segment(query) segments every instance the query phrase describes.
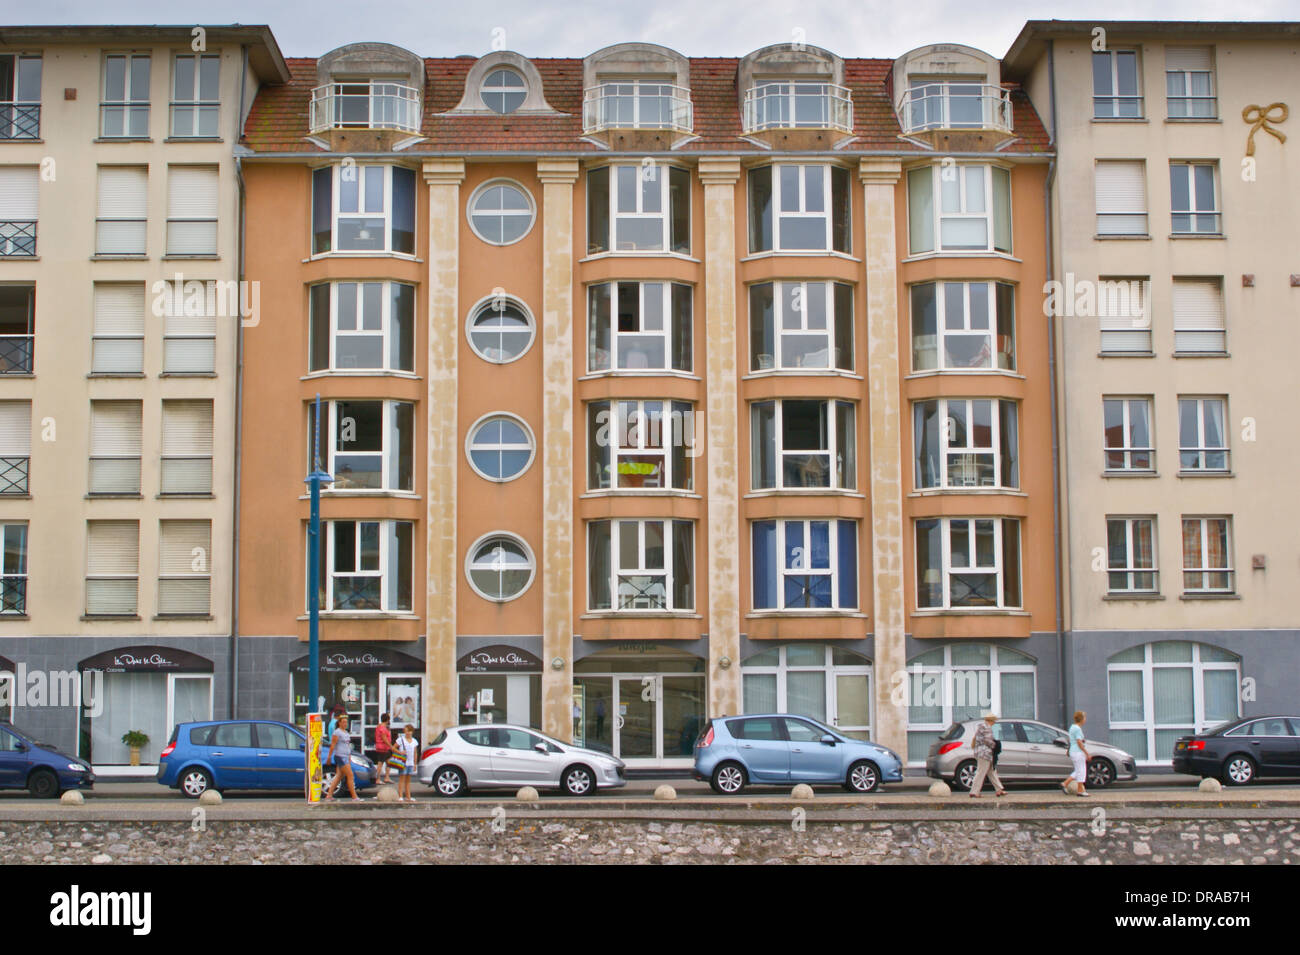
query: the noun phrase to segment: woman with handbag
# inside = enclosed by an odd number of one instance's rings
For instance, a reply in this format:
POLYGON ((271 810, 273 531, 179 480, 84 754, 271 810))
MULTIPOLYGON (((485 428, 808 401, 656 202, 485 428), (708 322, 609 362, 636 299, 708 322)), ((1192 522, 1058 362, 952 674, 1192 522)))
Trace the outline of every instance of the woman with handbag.
POLYGON ((396 740, 393 758, 393 762, 401 762, 397 769, 398 777, 398 801, 414 802, 411 792, 411 780, 416 770, 416 761, 417 741, 414 735, 414 726, 408 723, 403 730, 403 735, 396 740))
POLYGON ((971 745, 977 759, 977 772, 970 791, 971 798, 979 798, 986 776, 994 787, 996 796, 1003 796, 1006 792, 1002 785, 995 768, 996 752, 1000 747, 1000 741, 994 739, 992 727, 998 720, 994 713, 987 713, 977 728, 971 745))

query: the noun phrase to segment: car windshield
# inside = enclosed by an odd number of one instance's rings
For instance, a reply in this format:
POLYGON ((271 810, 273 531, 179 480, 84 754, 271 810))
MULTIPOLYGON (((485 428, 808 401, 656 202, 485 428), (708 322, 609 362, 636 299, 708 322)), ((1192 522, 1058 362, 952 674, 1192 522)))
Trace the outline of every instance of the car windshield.
POLYGON ((811 717, 799 715, 798 718, 803 720, 815 726, 824 733, 832 735, 837 739, 841 739, 845 738, 838 731, 811 717))

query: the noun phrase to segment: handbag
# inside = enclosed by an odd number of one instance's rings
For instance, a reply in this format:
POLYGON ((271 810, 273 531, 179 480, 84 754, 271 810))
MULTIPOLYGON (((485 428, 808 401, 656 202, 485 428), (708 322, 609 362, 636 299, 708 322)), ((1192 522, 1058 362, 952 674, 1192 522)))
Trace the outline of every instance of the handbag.
POLYGON ((992 764, 996 766, 1002 747, 1002 741, 998 739, 993 740, 992 760, 992 764))
POLYGON ((390 768, 400 773, 405 769, 406 763, 406 757, 404 752, 394 749, 388 760, 388 764, 390 768))

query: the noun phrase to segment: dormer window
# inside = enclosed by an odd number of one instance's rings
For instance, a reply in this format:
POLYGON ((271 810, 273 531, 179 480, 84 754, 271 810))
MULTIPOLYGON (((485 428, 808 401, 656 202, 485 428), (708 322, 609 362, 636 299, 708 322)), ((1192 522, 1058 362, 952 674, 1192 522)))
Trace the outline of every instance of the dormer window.
POLYGON ((324 85, 313 90, 311 105, 311 129, 314 134, 329 129, 352 129, 397 130, 415 133, 419 131, 420 111, 420 95, 418 90, 400 83, 377 80, 355 80, 324 85))
POLYGON ((484 81, 480 92, 483 103, 494 112, 504 115, 512 113, 524 104, 527 94, 527 85, 519 74, 512 70, 503 68, 492 70, 484 81))
POLYGON ((604 48, 585 58, 583 65, 584 106, 583 117, 584 133, 591 134, 613 129, 646 130, 668 130, 689 133, 693 127, 689 61, 678 52, 656 44, 638 43, 623 43, 604 48))
POLYGON ((807 128, 824 129, 831 128, 852 131, 852 104, 850 94, 846 88, 825 82, 795 81, 768 81, 755 85, 746 92, 745 105, 745 131, 751 132, 773 129, 807 128))

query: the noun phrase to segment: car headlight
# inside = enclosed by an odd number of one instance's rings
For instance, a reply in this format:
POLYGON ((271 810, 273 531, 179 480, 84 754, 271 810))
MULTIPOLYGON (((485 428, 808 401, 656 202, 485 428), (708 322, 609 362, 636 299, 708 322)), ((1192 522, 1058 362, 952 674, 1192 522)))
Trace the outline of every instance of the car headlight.
POLYGON ((350 758, 353 765, 363 768, 369 768, 370 762, 368 759, 354 755, 353 754, 350 758))
POLYGON ((89 768, 84 765, 76 763, 67 763, 67 769, 76 772, 88 772, 89 768))

